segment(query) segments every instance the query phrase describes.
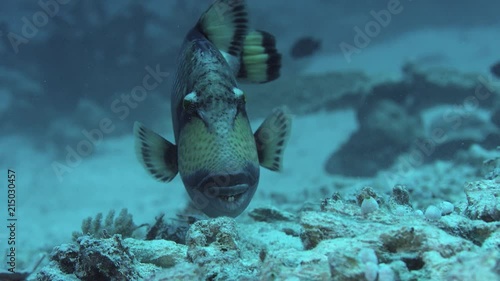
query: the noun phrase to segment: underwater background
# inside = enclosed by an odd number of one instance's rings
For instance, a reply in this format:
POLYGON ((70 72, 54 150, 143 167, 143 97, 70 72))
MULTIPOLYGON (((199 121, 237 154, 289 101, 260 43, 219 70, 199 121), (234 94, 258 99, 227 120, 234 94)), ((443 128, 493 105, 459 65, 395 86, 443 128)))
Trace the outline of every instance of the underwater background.
POLYGON ((138 120, 168 139, 174 140, 170 108, 170 96, 176 59, 185 36, 213 0, 117 1, 42 0, 38 1, 3 1, 0 5, 0 164, 2 179, 0 198, 0 280, 126 280, 500 280, 500 1, 361 0, 357 1, 246 0, 251 27, 273 33, 282 56, 281 78, 267 84, 240 84, 246 94, 248 115, 254 131, 275 107, 286 104, 293 115, 292 133, 284 155, 284 171, 276 173, 261 169, 259 188, 247 209, 239 217, 207 219, 188 208, 190 200, 179 177, 167 184, 154 181, 136 160, 132 127, 138 120), (144 77, 152 74, 157 83, 139 99, 129 100, 132 89, 143 84, 144 77), (42 256, 41 264, 29 275, 42 256))

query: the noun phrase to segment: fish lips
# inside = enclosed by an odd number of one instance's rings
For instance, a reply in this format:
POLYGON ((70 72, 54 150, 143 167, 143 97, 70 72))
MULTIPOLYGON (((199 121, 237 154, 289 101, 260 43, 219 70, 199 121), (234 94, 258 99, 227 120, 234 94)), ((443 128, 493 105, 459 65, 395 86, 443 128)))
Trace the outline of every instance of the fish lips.
POLYGON ((241 214, 249 204, 255 193, 258 184, 259 174, 259 169, 252 168, 236 173, 225 173, 217 174, 206 172, 197 173, 183 180, 186 188, 194 204, 194 206, 202 211, 210 217, 215 217, 224 216, 235 217, 241 214))

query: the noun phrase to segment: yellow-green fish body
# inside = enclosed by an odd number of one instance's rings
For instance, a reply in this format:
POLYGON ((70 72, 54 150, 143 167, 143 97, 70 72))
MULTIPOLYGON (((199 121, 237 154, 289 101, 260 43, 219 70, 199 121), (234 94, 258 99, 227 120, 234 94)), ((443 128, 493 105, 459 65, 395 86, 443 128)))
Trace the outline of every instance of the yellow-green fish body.
POLYGON ((217 0, 202 16, 195 27, 187 35, 178 59, 178 66, 171 97, 172 118, 176 146, 137 122, 134 127, 136 138, 136 149, 139 160, 150 174, 160 181, 169 182, 179 173, 187 191, 196 207, 209 216, 237 216, 248 206, 256 190, 259 179, 259 165, 276 171, 281 168, 283 151, 290 133, 291 119, 285 108, 275 109, 272 115, 267 118, 255 134, 252 132, 245 107, 245 94, 238 88, 237 79, 255 83, 264 83, 279 78, 280 54, 276 51, 274 38, 271 34, 261 31, 248 31, 246 9, 242 0, 217 0))

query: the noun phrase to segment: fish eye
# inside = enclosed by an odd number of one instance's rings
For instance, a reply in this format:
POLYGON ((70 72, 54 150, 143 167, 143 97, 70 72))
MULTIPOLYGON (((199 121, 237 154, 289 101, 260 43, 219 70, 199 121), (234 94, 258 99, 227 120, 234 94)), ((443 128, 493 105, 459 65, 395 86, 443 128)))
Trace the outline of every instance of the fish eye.
POLYGON ((237 88, 233 88, 233 93, 234 93, 236 98, 241 104, 245 104, 246 102, 246 96, 242 90, 237 88))
POLYGON ((182 102, 183 109, 187 111, 192 111, 194 108, 198 100, 197 96, 195 92, 191 92, 185 96, 182 102))

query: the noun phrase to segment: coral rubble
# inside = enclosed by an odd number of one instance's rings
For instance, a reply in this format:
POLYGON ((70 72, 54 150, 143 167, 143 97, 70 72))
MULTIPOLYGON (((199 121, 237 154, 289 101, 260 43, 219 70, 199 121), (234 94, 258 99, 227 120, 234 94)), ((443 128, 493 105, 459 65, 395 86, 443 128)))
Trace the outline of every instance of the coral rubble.
POLYGON ((54 248, 50 263, 37 274, 38 280, 115 280, 169 280, 174 276, 179 279, 187 278, 195 280, 288 280, 292 278, 300 280, 482 280, 498 278, 500 259, 499 247, 500 225, 498 218, 498 190, 500 183, 490 180, 466 183, 467 201, 454 203, 444 202, 426 211, 426 215, 413 207, 407 187, 397 184, 389 197, 377 193, 372 187, 365 187, 345 200, 338 195, 322 200, 321 210, 299 209, 293 211, 283 211, 276 207, 258 207, 250 211, 247 217, 237 220, 230 218, 201 219, 191 224, 186 233, 185 245, 161 239, 147 240, 132 238, 123 239, 118 234, 109 238, 79 237, 76 244, 65 244, 54 248), (466 274, 459 275, 462 266, 472 267, 466 274), (366 203, 375 206, 366 211, 366 203))

